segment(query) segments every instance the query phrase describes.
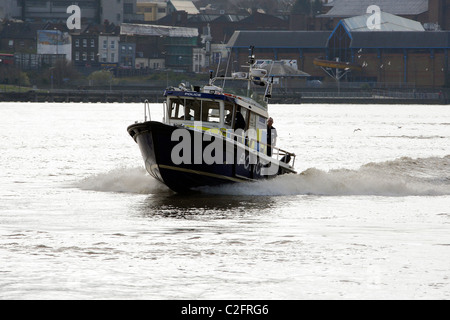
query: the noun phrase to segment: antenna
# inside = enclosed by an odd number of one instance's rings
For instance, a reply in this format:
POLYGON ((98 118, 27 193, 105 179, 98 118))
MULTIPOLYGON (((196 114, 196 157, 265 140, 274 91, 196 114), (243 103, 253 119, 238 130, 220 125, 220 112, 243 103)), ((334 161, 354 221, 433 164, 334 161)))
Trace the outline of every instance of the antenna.
POLYGON ((231 57, 231 50, 227 50, 228 54, 228 59, 226 68, 225 72, 225 76, 223 81, 222 88, 226 87, 225 86, 225 83, 228 71, 230 61, 231 57))
POLYGON ((272 96, 272 91, 273 87, 274 77, 272 74, 273 67, 275 63, 275 61, 272 61, 272 63, 270 71, 268 75, 270 78, 270 82, 268 79, 267 84, 265 95, 266 102, 270 101, 269 100, 272 96))
POLYGON ((220 53, 219 61, 217 67, 216 74, 216 78, 218 76, 219 70, 221 63, 222 59, 222 55, 220 53))
POLYGON ((249 58, 248 63, 251 65, 253 65, 255 62, 254 50, 254 46, 250 46, 249 49, 249 58))
POLYGON ((214 71, 213 70, 209 70, 210 76, 209 74, 210 79, 209 84, 212 85, 213 81, 213 73, 214 71))

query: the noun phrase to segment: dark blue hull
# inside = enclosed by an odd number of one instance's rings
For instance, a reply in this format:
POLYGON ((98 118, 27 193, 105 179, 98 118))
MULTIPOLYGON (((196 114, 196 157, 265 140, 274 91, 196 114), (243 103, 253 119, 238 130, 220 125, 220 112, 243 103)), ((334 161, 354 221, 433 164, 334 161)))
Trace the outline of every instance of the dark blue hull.
POLYGON ((226 139, 219 139, 224 151, 219 156, 222 160, 208 165, 202 157, 198 158, 199 150, 202 154, 211 145, 212 141, 202 141, 205 133, 184 128, 189 134, 191 141, 197 141, 201 146, 190 143, 190 150, 183 150, 190 155, 184 163, 174 162, 172 150, 178 145, 178 149, 181 140, 172 141, 172 134, 181 127, 172 126, 157 122, 151 121, 132 125, 128 128, 128 132, 138 144, 145 163, 146 169, 150 175, 167 185, 172 190, 180 193, 187 192, 197 187, 222 185, 228 183, 244 182, 270 178, 279 174, 294 172, 280 165, 275 175, 265 175, 264 168, 268 166, 266 157, 255 156, 238 144, 226 139))

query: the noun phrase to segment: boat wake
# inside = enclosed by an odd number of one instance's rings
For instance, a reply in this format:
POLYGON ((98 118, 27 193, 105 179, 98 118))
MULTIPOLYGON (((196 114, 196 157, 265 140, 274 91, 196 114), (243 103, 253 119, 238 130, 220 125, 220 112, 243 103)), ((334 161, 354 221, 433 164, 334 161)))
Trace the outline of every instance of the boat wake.
POLYGON ((152 194, 170 192, 166 186, 147 174, 146 170, 141 167, 136 167, 132 168, 126 167, 120 167, 105 173, 102 173, 90 176, 76 183, 75 186, 80 189, 85 190, 108 192, 135 193, 138 194, 152 194))
POLYGON ((356 170, 340 169, 328 171, 311 168, 297 175, 286 175, 270 180, 216 187, 205 187, 198 189, 205 193, 235 195, 275 196, 290 195, 317 195, 334 196, 357 195, 392 196, 433 196, 450 195, 450 155, 442 158, 434 157, 419 159, 414 159, 406 157, 391 161, 376 163, 369 163, 356 170))
MULTIPOLYGON (((256 182, 224 185, 216 187, 202 187, 195 190, 206 194, 252 196, 316 195, 333 196, 362 195, 387 196, 435 196, 450 195, 450 155, 443 157, 435 157, 416 159, 406 157, 391 161, 375 163, 369 163, 356 170, 340 169, 325 171, 314 168, 310 168, 299 174, 283 175, 271 180, 264 180, 256 182)), ((121 167, 110 171, 90 176, 77 183, 76 187, 86 190, 143 194, 149 194, 172 193, 167 187, 147 174, 144 168, 140 167, 128 168, 121 167)))

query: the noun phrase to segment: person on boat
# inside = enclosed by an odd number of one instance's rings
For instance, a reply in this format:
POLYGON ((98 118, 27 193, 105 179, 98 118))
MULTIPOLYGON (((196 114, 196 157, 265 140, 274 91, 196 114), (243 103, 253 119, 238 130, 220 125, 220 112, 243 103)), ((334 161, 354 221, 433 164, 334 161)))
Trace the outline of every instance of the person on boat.
POLYGON ((276 145, 277 135, 277 131, 275 127, 273 127, 273 118, 271 117, 270 116, 267 122, 267 155, 270 156, 272 155, 272 147, 275 147, 276 145))
POLYGON ((230 125, 231 127, 232 118, 232 114, 230 111, 225 117, 225 121, 223 122, 227 125, 230 125))
MULTIPOLYGON (((245 135, 246 122, 244 118, 244 117, 241 112, 241 108, 242 107, 238 106, 236 111, 235 118, 234 128, 235 140, 241 142, 239 143, 244 143, 243 135, 244 137, 245 135)), ((246 139, 245 142, 246 144, 246 139)))
POLYGON ((246 123, 244 118, 241 112, 241 107, 239 106, 236 113, 235 126, 235 131, 239 129, 241 129, 245 131, 246 123))

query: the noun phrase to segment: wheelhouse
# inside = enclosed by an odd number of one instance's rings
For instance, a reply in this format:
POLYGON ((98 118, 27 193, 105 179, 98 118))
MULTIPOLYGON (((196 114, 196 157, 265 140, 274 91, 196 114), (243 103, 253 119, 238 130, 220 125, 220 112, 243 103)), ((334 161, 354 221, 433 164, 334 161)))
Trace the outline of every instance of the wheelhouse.
POLYGON ((268 116, 267 108, 249 99, 231 94, 221 93, 209 93, 190 91, 172 90, 174 91, 166 91, 165 123, 175 125, 192 125, 196 122, 202 122, 202 125, 207 128, 235 129, 236 113, 241 112, 246 124, 244 131, 251 129, 256 130, 265 129, 268 116))
POLYGON ((267 122, 268 116, 267 107, 247 98, 231 94, 219 92, 218 87, 212 86, 205 86, 202 91, 189 91, 180 89, 168 90, 165 93, 166 100, 165 105, 165 117, 164 122, 170 125, 183 126, 193 128, 204 131, 207 130, 213 133, 219 134, 221 133, 228 138, 233 139, 236 135, 236 124, 237 112, 241 113, 245 122, 245 127, 243 130, 245 134, 247 148, 267 154, 267 122))

